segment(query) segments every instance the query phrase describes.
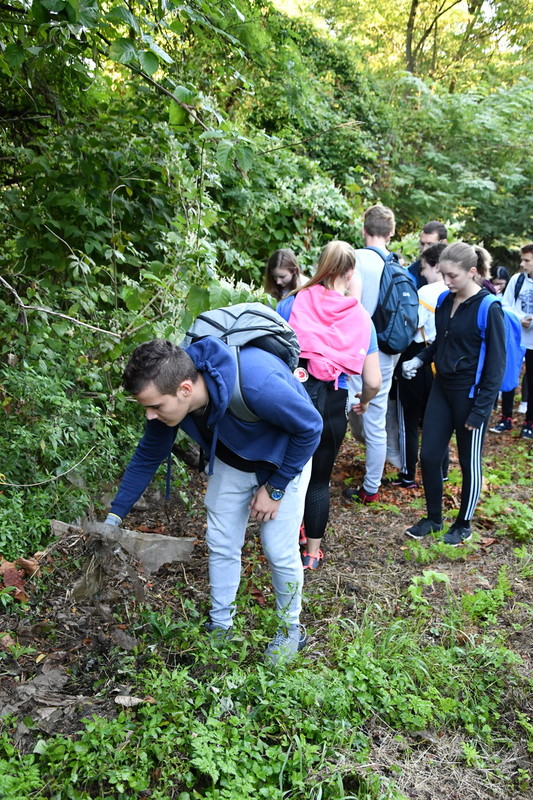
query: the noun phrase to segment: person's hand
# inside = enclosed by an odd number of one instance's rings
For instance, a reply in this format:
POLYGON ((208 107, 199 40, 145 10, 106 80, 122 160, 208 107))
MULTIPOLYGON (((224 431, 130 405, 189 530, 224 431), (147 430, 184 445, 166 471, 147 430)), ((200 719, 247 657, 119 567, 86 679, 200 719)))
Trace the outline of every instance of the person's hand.
POLYGON ((109 513, 103 523, 114 526, 119 526, 122 521, 122 520, 119 516, 112 513, 109 513))
POLYGON ((361 399, 363 392, 356 392, 355 397, 359 398, 359 403, 353 403, 351 407, 352 412, 358 415, 362 415, 367 411, 369 403, 367 402, 365 403, 361 401, 361 399))
POLYGON ((261 486, 253 496, 249 506, 251 518, 260 522, 265 522, 276 517, 281 500, 272 500, 264 486, 261 486))
POLYGON ((415 377, 416 373, 423 363, 421 359, 417 357, 415 357, 407 361, 403 362, 402 367, 402 374, 405 379, 409 380, 415 377))
POLYGON ((533 315, 527 315, 521 319, 521 324, 524 328, 528 328, 530 327, 533 320, 533 315))

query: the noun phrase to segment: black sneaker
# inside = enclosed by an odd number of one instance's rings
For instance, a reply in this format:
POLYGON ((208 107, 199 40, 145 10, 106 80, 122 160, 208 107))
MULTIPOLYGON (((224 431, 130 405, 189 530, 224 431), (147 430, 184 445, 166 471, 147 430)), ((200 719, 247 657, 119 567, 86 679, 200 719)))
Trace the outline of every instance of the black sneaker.
POLYGON ((385 485, 407 489, 411 489, 418 488, 419 484, 413 479, 411 479, 401 474, 395 478, 386 478, 381 482, 385 485))
POLYGON ((419 522, 406 530, 405 534, 410 537, 417 540, 421 539, 432 532, 441 531, 443 526, 442 523, 437 523, 427 518, 422 518, 419 522))
POLYGON ((526 421, 522 427, 520 437, 526 439, 533 439, 533 421, 526 421))
POLYGON ((466 524, 461 524, 453 523, 443 538, 443 542, 455 547, 459 546, 470 539, 472 535, 472 531, 470 526, 466 524))
POLYGON ((506 417, 502 416, 497 424, 496 424, 488 430, 495 433, 499 433, 506 432, 512 430, 512 420, 510 417, 506 417))

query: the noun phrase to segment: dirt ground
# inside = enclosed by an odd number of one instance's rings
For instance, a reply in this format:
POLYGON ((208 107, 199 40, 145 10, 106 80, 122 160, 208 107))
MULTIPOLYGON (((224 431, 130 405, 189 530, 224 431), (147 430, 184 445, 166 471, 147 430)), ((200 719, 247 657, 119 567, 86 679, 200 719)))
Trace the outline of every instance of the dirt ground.
MULTIPOLYGON (((206 614, 208 606, 207 554, 204 537, 205 521, 202 498, 206 480, 190 468, 188 486, 174 496, 166 509, 156 493, 147 492, 147 501, 129 515, 123 526, 151 532, 196 538, 191 562, 165 565, 155 574, 145 575, 135 560, 98 536, 85 534, 74 528, 51 545, 41 559, 41 577, 23 577, 24 588, 30 598, 27 612, 14 615, 8 607, 0 617, 1 638, 0 703, 4 714, 14 713, 19 720, 15 741, 23 753, 31 749, 39 732, 72 734, 80 729, 80 719, 91 715, 114 716, 118 710, 113 697, 128 690, 128 676, 121 671, 121 653, 135 651, 140 629, 134 610, 139 600, 161 613, 171 611, 172 620, 187 619, 187 601, 206 614), (85 596, 86 574, 97 575, 99 589, 96 595, 85 596), (29 716, 34 720, 30 731, 23 720, 29 716), (178 597, 175 591, 177 581, 182 586, 178 597), (6 644, 17 643, 9 651, 6 644)), ((309 632, 308 658, 320 660, 324 655, 327 630, 335 617, 361 614, 372 602, 393 610, 413 577, 427 567, 406 558, 408 543, 403 530, 423 515, 423 489, 382 488, 380 505, 357 506, 342 499, 347 478, 358 484, 364 472, 364 448, 347 437, 339 455, 332 480, 330 526, 324 545, 325 559, 319 571, 306 573, 304 620, 309 632), (418 497, 418 508, 411 507, 418 497)), ((500 798, 484 770, 478 770, 478 781, 467 780, 461 762, 460 736, 430 737, 419 750, 407 746, 404 739, 377 722, 373 728, 373 769, 382 774, 390 774, 398 787, 413 800, 500 798)), ((479 513, 475 526, 483 541, 465 558, 431 563, 430 569, 447 574, 456 591, 469 592, 496 586, 499 569, 507 563, 514 594, 514 612, 501 615, 500 624, 508 628, 507 644, 524 659, 520 671, 530 675, 533 635, 530 614, 533 586, 517 574, 516 541, 494 534, 492 521, 479 513)), ((251 602, 271 603, 267 568, 251 524, 242 568, 251 602)), ((518 444, 516 434, 499 436, 488 433, 485 462, 498 463, 499 454, 518 444)), ((509 774, 517 767, 530 768, 525 753, 505 753, 498 769, 509 774)), ((505 497, 530 504, 530 485, 505 486, 505 497)), ((446 508, 458 507, 458 488, 446 487, 446 508)), ((439 583, 431 597, 432 604, 445 603, 445 594, 439 583)), ((498 487, 487 485, 485 492, 498 492, 498 487)), ((142 655, 137 658, 136 669, 142 668, 142 655)), ((458 465, 453 450, 451 467, 458 465)), ((387 474, 394 474, 394 467, 387 465, 387 474)), ((512 794, 515 800, 529 795, 512 794)))

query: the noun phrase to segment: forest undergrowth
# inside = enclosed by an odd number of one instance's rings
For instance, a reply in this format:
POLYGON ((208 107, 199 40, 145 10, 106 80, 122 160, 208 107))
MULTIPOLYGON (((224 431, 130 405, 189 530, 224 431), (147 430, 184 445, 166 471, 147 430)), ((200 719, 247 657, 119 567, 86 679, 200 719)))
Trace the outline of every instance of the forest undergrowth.
MULTIPOLYGON (((171 504, 165 508, 157 484, 124 524, 142 531, 196 537, 192 561, 167 565, 149 576, 125 552, 73 527, 38 556, 39 573, 22 581, 27 601, 16 600, 10 588, 0 590, 0 694, 3 710, 0 739, 0 796, 10 800, 115 798, 200 799, 403 800, 531 798, 533 731, 531 716, 532 579, 530 478, 533 455, 529 444, 514 434, 488 438, 484 487, 472 542, 456 549, 441 544, 437 535, 419 543, 406 539, 403 532, 423 508, 423 490, 383 489, 379 504, 354 508, 341 499, 344 486, 362 478, 365 450, 347 437, 336 466, 332 488, 332 508, 323 568, 306 575, 303 621, 309 633, 309 645, 292 665, 274 670, 262 664, 262 653, 276 627, 268 569, 252 524, 245 549, 235 631, 232 641, 213 641, 202 629, 209 605, 202 497, 205 479, 193 470, 180 468, 171 504), (99 591, 92 596, 79 587, 93 574, 99 574, 99 591)), ((454 451, 446 500, 447 521, 451 522, 458 506, 459 478, 454 451)))

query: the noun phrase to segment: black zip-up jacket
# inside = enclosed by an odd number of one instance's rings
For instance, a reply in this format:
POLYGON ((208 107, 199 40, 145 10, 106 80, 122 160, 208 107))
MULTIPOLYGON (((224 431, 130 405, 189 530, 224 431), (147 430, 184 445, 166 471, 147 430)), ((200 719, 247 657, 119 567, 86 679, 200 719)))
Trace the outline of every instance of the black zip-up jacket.
MULTIPOLYGON (((468 393, 475 383, 482 338, 477 322, 477 318, 480 302, 489 292, 483 289, 459 305, 453 317, 450 316, 455 295, 449 293, 436 311, 435 318, 437 334, 435 340, 417 356, 426 364, 434 361, 438 377, 448 389, 463 389, 468 393)), ((482 375, 474 393, 474 403, 465 424, 479 428, 489 416, 492 410, 502 382, 505 369, 506 355, 505 331, 503 310, 500 303, 494 301, 489 308, 485 340, 487 345, 482 375)))

